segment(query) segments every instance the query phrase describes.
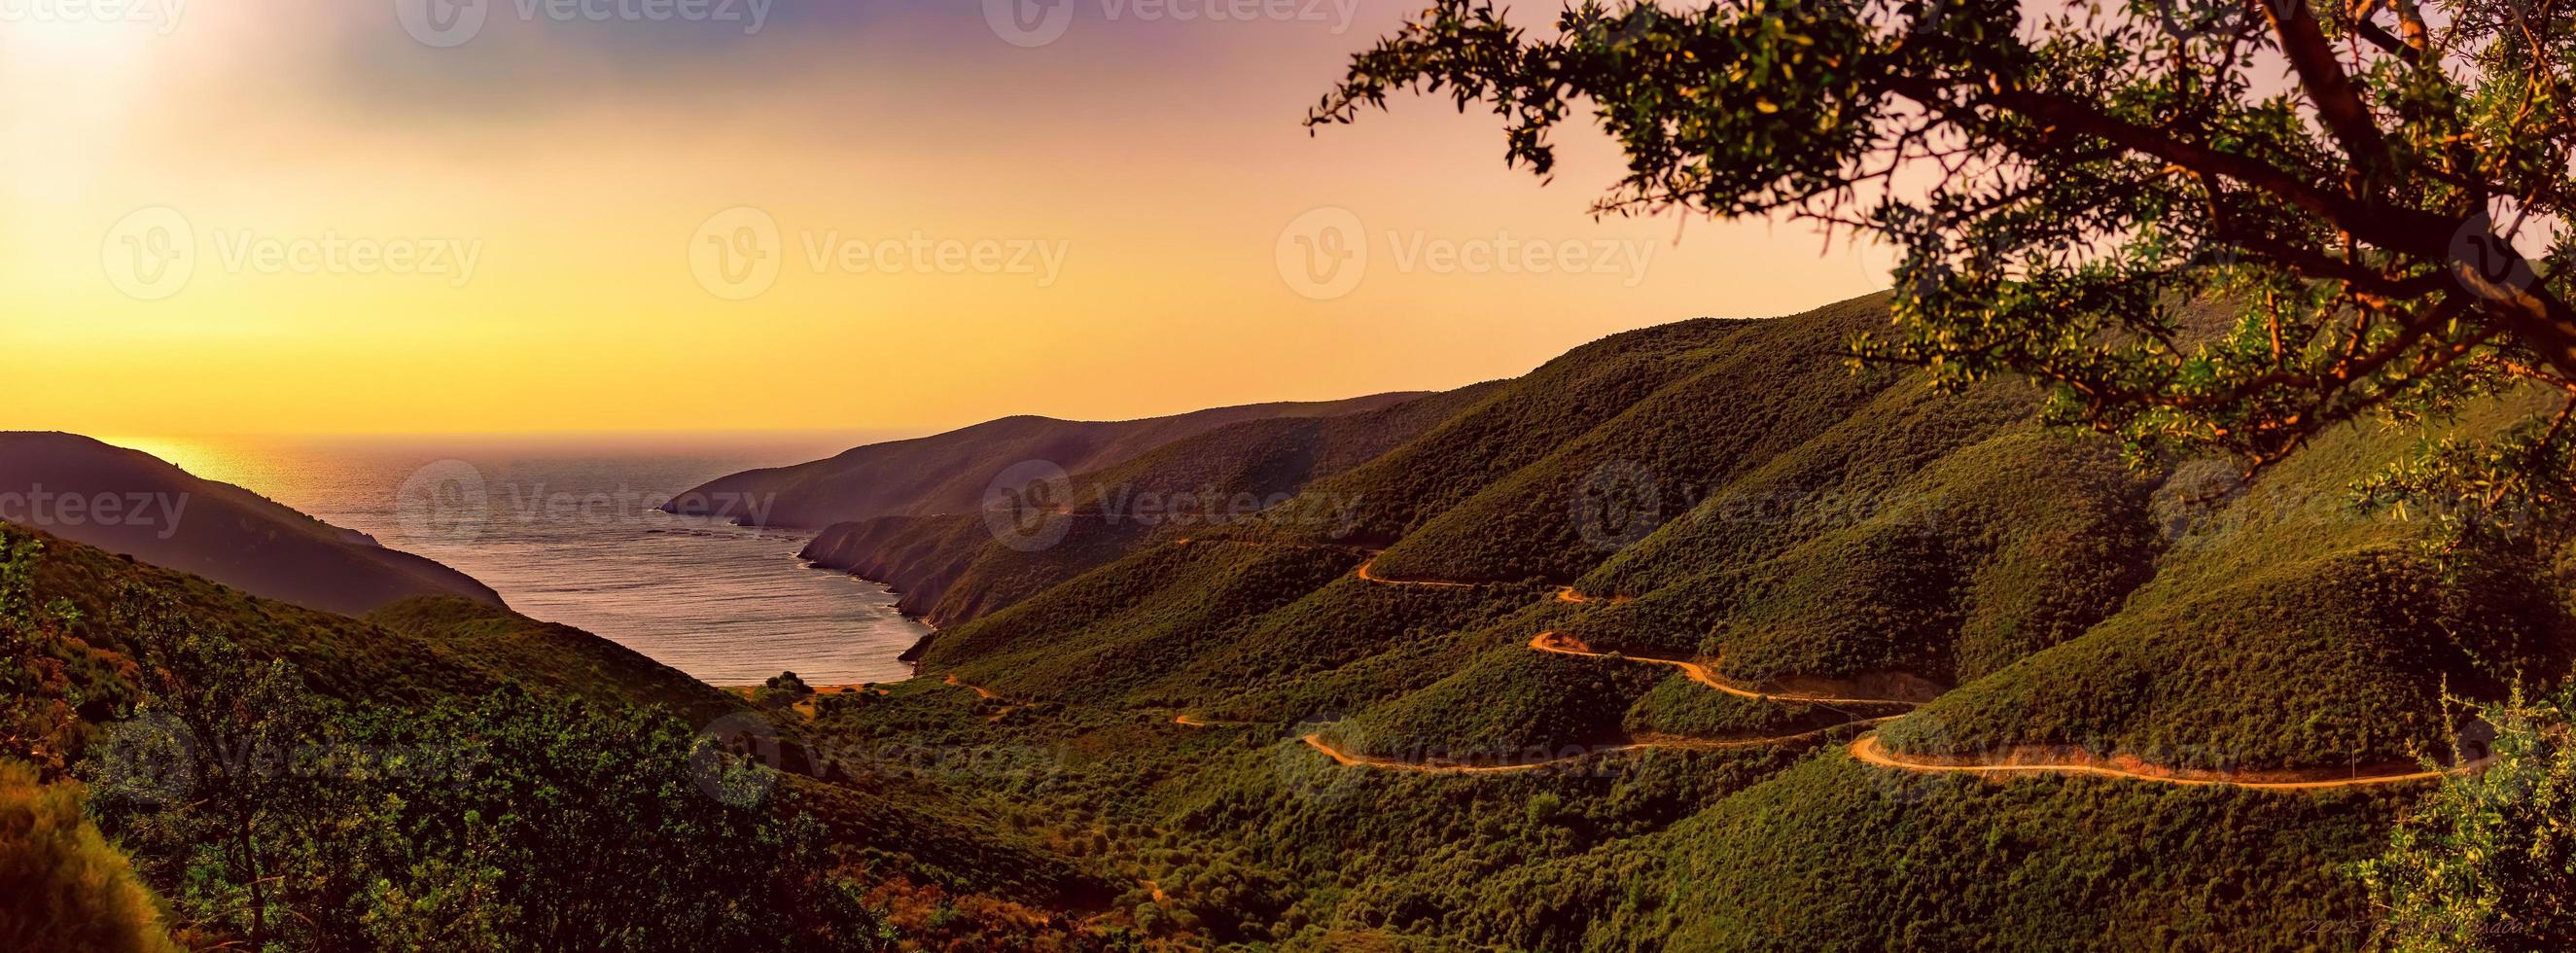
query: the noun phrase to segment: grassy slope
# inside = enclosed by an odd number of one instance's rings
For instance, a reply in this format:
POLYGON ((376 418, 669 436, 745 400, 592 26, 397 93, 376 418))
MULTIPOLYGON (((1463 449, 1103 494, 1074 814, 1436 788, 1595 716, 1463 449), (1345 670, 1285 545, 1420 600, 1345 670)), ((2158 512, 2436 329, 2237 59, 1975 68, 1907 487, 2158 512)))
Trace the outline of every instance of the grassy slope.
POLYGON ((1589 939, 1603 948, 1657 934, 1675 946, 1699 949, 1827 950, 2036 949, 2231 950, 2346 946, 2361 933, 2346 926, 2371 916, 2362 890, 2337 867, 2377 853, 2396 803, 2384 795, 2343 793, 2290 797, 2255 792, 2174 788, 2086 779, 2009 783, 1880 774, 1827 752, 1633 847, 1659 856, 1663 873, 1653 912, 1600 926, 1589 939))
POLYGON ((1569 355, 1630 387, 1652 387, 1627 402, 1582 402, 1564 411, 1572 427, 1519 429, 1485 435, 1480 455, 1520 462, 1508 473, 1480 482, 1484 474, 1434 470, 1417 479, 1464 478, 1477 492, 1441 507, 1391 547, 1378 566, 1390 577, 1470 580, 1575 579, 1607 557, 1613 549, 1597 533, 1587 537, 1578 503, 1589 486, 1618 483, 1608 475, 1631 472, 1652 489, 1636 506, 1652 518, 1682 513, 1714 484, 1811 439, 1897 379, 1884 371, 1855 376, 1841 369, 1835 351, 1851 335, 1885 320, 1875 298, 1838 305, 1793 318, 1745 325, 1706 352, 1689 355, 1662 378, 1627 373, 1617 365, 1569 355))
POLYGON ((1614 335, 1576 349, 1496 389, 1491 396, 1413 441, 1347 473, 1317 483, 1285 508, 1292 512, 1330 511, 1340 501, 1357 501, 1350 540, 1371 545, 1389 545, 1598 426, 1670 383, 1699 369, 1720 352, 1721 345, 1760 328, 1759 322, 1700 319, 1614 335))
MULTIPOLYGON (((2352 763, 2437 741, 2425 694, 2437 682, 2487 692, 2506 670, 2556 676, 2569 637, 2553 606, 2477 599, 2460 583, 2429 574, 2411 546, 2421 527, 2276 515, 2263 491, 2321 499, 2416 437, 2359 431, 2330 439, 2234 500, 2193 503, 2192 481, 2126 471, 2109 451, 2036 432, 2028 390, 2000 383, 1955 398, 1781 356, 1870 320, 1865 300, 1767 327, 1702 321, 1618 337, 1566 356, 1382 458, 1307 489, 1362 498, 1360 540, 1395 545, 1376 567, 1382 577, 1573 581, 1635 602, 1555 605, 1541 585, 1428 590, 1363 583, 1346 574, 1356 555, 1278 547, 1151 547, 949 634, 931 660, 978 683, 1056 703, 1003 724, 1038 737, 1066 730, 1120 767, 1072 778, 1106 793, 1140 776, 1200 794, 1127 805, 1134 824, 1205 830, 1155 843, 1253 855, 1287 897, 1265 935, 1314 941, 1319 929, 1458 938, 1503 946, 1624 948, 1668 935, 1705 948, 1945 948, 1987 937, 2009 948, 2348 946, 2358 935, 2311 935, 2311 923, 2369 916, 2335 865, 2371 850, 2402 791, 2372 796, 2195 791, 2061 777, 1999 783, 1887 773, 1848 762, 1834 745, 1785 774, 1776 751, 1610 755, 1611 788, 1591 772, 1434 778, 1336 769, 1292 740, 1303 715, 1347 715, 1327 733, 1369 752, 1466 756, 1609 741, 1640 731, 1760 735, 1815 726, 1835 712, 1728 699, 1660 667, 1532 654, 1520 645, 1542 627, 1652 654, 1718 656, 1730 677, 1963 685, 1885 732, 1900 752, 2064 742, 2243 767, 2352 763), (1624 458, 1658 475, 1666 522, 1625 551, 1595 551, 1573 531, 1569 498, 1592 467, 1624 458), (1534 818, 1542 794, 1603 796, 1571 840, 1534 818), (1249 726, 1147 729, 1172 708, 1249 726), (1674 764, 1721 765, 1722 790, 1674 764), (1682 789, 1703 794, 1681 808, 1654 805, 1682 789), (1346 798, 1365 799, 1379 820, 1351 817, 1346 798), (1307 854, 1342 849, 1340 869, 1307 854)), ((2506 577, 2484 592, 2538 592, 2532 577, 2506 577)), ((2463 423, 2489 429, 2512 415, 2504 407, 2463 423)), ((1223 905, 1197 894, 1172 905, 1223 905)))
POLYGON ((1803 445, 1792 456, 1844 464, 1838 473, 1784 461, 1802 476, 1793 492, 1766 473, 1737 483, 1581 583, 1587 591, 1639 593, 1637 602, 1577 619, 1569 629, 1597 647, 1626 647, 1645 654, 1717 656, 1730 676, 1750 683, 1805 676, 1840 679, 1894 671, 1942 684, 1984 674, 2028 653, 2077 635, 2116 609, 2126 592, 2147 577, 2158 543, 2147 522, 2149 481, 2134 478, 2103 448, 2074 445, 2018 424, 1949 445, 1899 472, 1850 466, 1855 457, 1834 443, 1803 445))
MULTIPOLYGON (((1168 444, 1107 469, 1074 477, 1067 536, 1060 542, 1034 552, 999 544, 979 513, 882 517, 827 527, 801 555, 820 564, 886 582, 900 592, 900 607, 944 627, 978 618, 1149 545, 1209 530, 1211 514, 1221 520, 1240 519, 1318 479, 1373 459, 1483 399, 1498 385, 1481 384, 1341 416, 1272 418, 1237 423, 1168 444), (1189 504, 1178 517, 1165 513, 1160 502, 1182 497, 1223 502, 1189 504)), ((1329 508, 1313 516, 1331 522, 1337 514, 1329 508)))
MULTIPOLYGON (((2023 660, 1953 693, 1887 732, 1898 751, 2026 745, 2109 748, 2204 764, 2337 766, 2409 760, 2445 749, 2449 735, 2437 701, 2446 680, 2453 691, 2491 697, 2513 675, 2550 682, 2563 675, 2576 634, 2549 581, 2501 565, 2468 577, 2445 577, 2418 544, 2430 527, 2350 510, 2345 488, 2422 437, 2419 431, 2369 425, 2334 433, 2232 498, 2190 506, 2193 496, 2167 494, 2163 526, 2175 535, 2153 579, 2130 598, 2125 609, 2082 637, 2023 660)), ((2456 424, 2466 430, 2492 429, 2528 410, 2522 399, 2490 403, 2456 424)))

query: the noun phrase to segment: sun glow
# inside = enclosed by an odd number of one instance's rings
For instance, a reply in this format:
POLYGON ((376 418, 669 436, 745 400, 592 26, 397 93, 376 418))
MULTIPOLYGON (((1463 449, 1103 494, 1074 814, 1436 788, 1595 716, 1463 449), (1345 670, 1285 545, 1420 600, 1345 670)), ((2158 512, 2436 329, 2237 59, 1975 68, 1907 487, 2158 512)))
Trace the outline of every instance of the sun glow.
POLYGON ((1000 42, 972 5, 897 6, 866 28, 775 23, 760 36, 505 23, 453 50, 413 43, 385 11, 253 1, 185 10, 167 36, 139 24, 0 24, 0 154, 13 174, 0 226, 1 348, 35 358, 14 369, 13 426, 130 434, 673 431, 948 427, 1015 413, 1117 419, 1234 403, 1443 387, 1513 374, 1601 333, 1707 314, 1779 315, 1883 284, 1802 230, 1590 218, 1585 207, 1618 167, 1607 146, 1571 143, 1553 188, 1495 162, 1492 123, 1407 105, 1407 119, 1309 135, 1295 120, 1349 54, 1401 16, 1376 10, 1342 34, 1315 25, 1091 27, 1034 51, 1000 42), (1064 249, 1052 281, 972 264, 890 275, 830 254, 836 242, 911 238, 1033 241, 1064 249), (1277 262, 1285 228, 1318 209, 1348 209, 1371 239, 1365 279, 1329 299, 1304 295, 1277 262), (735 301, 692 272, 696 229, 736 207, 775 222, 775 282, 735 301), (1416 256, 1417 249, 1557 246, 1611 243, 1652 255, 1641 272, 1542 275, 1416 256), (161 268, 153 248, 193 251, 185 269, 161 268))

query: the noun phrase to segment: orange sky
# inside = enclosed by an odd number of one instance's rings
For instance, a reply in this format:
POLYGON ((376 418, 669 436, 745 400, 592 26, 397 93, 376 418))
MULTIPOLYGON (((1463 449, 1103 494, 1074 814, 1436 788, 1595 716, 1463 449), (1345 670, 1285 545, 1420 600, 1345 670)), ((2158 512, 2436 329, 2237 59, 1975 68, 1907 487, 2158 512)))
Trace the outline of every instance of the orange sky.
POLYGON ((1429 99, 1311 138, 1297 123, 1353 52, 1396 25, 1410 4, 1295 3, 1287 19, 1246 22, 1174 15, 1260 8, 1224 0, 1054 0, 1061 37, 1017 46, 973 2, 768 7, 763 24, 620 20, 642 0, 588 0, 605 18, 551 15, 535 0, 485 0, 487 21, 462 44, 441 49, 405 32, 406 5, 151 0, 129 22, 0 21, 0 279, 9 290, 0 344, 13 359, 5 428, 180 436, 206 434, 931 429, 1016 413, 1115 419, 1233 403, 1447 387, 1516 373, 1600 334, 1700 315, 1767 316, 1853 296, 1883 285, 1859 251, 1832 249, 1804 226, 1664 219, 1594 222, 1584 211, 1618 166, 1598 137, 1575 136, 1554 185, 1503 167, 1496 123, 1429 99))

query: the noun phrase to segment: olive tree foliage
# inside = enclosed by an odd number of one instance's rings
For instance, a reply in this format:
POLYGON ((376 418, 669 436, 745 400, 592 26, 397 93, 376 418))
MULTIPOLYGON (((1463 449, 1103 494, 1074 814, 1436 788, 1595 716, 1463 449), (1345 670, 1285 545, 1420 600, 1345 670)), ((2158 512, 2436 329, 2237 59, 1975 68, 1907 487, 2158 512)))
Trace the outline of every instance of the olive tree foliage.
MULTIPOLYGON (((2117 435, 2139 457, 2220 450, 2259 470, 2330 426, 2368 414, 2417 417, 2517 387, 2576 394, 2576 316, 2568 274, 2576 0, 2112 0, 2024 5, 1990 0, 1724 0, 1688 9, 1647 3, 1613 10, 1587 0, 1534 34, 1484 0, 1440 0, 1354 60, 1347 76, 1307 117, 1310 127, 1342 123, 1408 89, 1493 109, 1506 128, 1509 163, 1551 174, 1556 131, 1585 106, 1627 155, 1627 173, 1596 206, 1603 215, 1662 211, 1804 220, 1834 236, 1867 237, 1898 248, 1891 328, 1853 342, 1855 359, 1917 365, 1951 388, 2003 371, 2025 374, 2052 389, 2051 418, 2117 435)), ((2385 492, 2468 486, 2482 492, 2566 493, 2565 411, 2539 414, 2497 444, 2447 447, 2383 478, 2385 492)))
POLYGON ((2381 914, 2379 947, 2401 951, 2490 951, 2561 950, 2576 942, 2576 747, 2569 744, 2570 698, 2564 694, 2542 702, 2519 697, 2485 708, 2484 719, 2497 730, 2483 770, 2451 774, 2392 831, 2387 853, 2357 866, 2381 914))

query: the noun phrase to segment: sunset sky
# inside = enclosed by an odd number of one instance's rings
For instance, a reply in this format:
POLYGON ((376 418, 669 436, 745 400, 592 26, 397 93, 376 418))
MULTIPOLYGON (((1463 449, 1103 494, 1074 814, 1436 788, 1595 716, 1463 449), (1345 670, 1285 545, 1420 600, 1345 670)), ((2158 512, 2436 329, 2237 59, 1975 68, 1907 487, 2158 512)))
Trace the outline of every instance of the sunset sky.
POLYGON ((60 22, 61 0, 27 0, 0 27, 0 168, 9 169, 0 238, 10 413, 0 426, 127 435, 350 433, 938 429, 1012 413, 1118 419, 1235 403, 1446 387, 1513 374, 1604 333, 1697 316, 1771 316, 1883 286, 1865 252, 1832 247, 1803 225, 1662 219, 1593 221, 1585 211, 1619 166, 1598 136, 1576 135, 1553 185, 1504 166, 1497 121, 1426 98, 1311 138, 1298 120, 1340 74, 1347 55, 1396 27, 1413 3, 1146 0, 776 2, 748 0, 539 0, 311 2, 144 0, 124 22, 60 22), (1267 8, 1283 19, 1212 19, 1267 8))

